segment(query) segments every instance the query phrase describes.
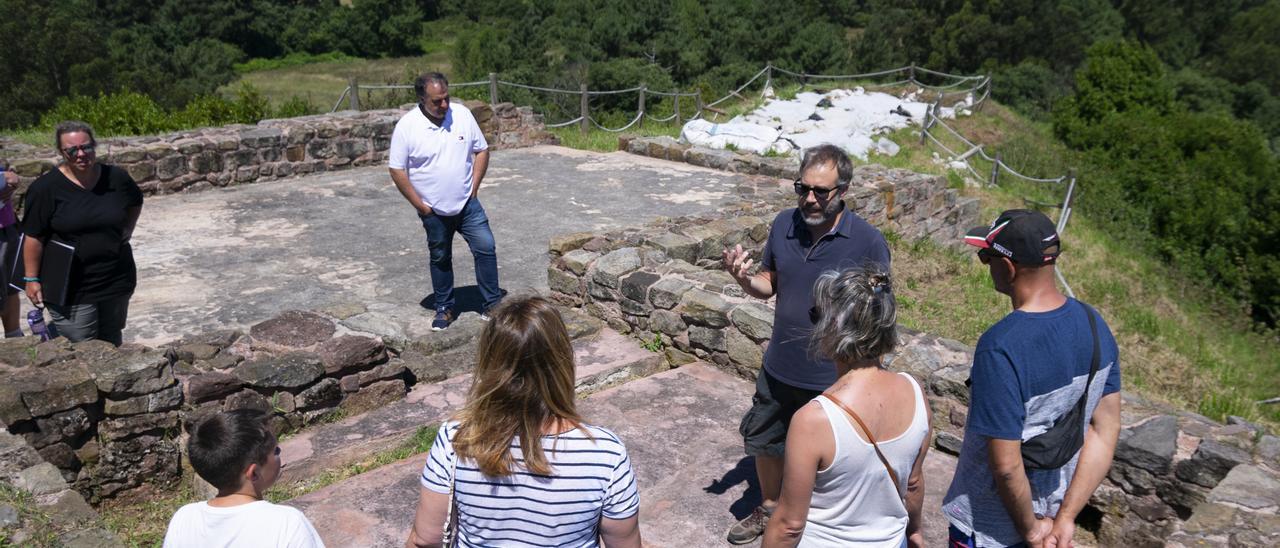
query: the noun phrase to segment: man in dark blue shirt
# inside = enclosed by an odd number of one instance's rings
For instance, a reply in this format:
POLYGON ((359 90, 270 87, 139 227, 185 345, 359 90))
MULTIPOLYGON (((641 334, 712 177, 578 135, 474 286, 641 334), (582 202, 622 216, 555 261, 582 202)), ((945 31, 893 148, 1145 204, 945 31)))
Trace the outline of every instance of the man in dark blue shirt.
POLYGON ((1109 470, 1120 430, 1121 386, 1118 346, 1109 328, 1096 311, 1058 291, 1054 269, 1061 250, 1057 228, 1045 214, 1030 210, 1008 210, 989 226, 970 230, 964 242, 979 248, 978 258, 987 265, 995 290, 1010 297, 1013 311, 985 332, 977 343, 971 373, 971 394, 964 439, 953 480, 942 505, 950 525, 949 546, 1071 546, 1076 518, 1109 470))
POLYGON ((773 330, 758 378, 751 410, 744 416, 740 428, 747 454, 754 457, 764 501, 747 518, 729 528, 728 542, 743 545, 760 536, 780 496, 785 442, 789 422, 796 411, 836 381, 835 365, 829 360, 810 355, 808 343, 813 322, 810 311, 813 307, 812 287, 822 271, 877 265, 888 272, 890 253, 882 233, 847 208, 842 199, 852 178, 852 165, 845 152, 830 144, 805 150, 800 169, 801 178, 794 183, 799 207, 781 212, 772 223, 758 274, 749 274, 753 262, 740 246, 723 251, 724 266, 749 295, 763 300, 777 295, 773 330))

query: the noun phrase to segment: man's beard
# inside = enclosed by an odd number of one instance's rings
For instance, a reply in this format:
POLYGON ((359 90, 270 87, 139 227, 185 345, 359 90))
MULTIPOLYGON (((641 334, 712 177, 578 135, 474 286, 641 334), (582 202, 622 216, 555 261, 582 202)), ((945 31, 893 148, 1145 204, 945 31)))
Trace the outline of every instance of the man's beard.
POLYGON ((844 207, 843 201, 838 199, 834 199, 824 208, 810 210, 801 205, 802 217, 806 225, 811 227, 820 226, 835 218, 844 207))

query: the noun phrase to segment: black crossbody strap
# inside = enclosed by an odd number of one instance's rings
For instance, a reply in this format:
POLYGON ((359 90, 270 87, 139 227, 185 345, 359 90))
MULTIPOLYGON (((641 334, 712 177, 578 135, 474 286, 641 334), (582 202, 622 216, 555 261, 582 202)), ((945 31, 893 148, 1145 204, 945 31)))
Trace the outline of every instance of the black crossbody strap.
POLYGON ((1093 342, 1091 365, 1084 392, 1076 406, 1083 410, 1087 402, 1091 383, 1099 368, 1100 362, 1100 342, 1097 327, 1096 311, 1091 307, 1083 302, 1078 301, 1084 309, 1088 318, 1092 334, 1093 342))

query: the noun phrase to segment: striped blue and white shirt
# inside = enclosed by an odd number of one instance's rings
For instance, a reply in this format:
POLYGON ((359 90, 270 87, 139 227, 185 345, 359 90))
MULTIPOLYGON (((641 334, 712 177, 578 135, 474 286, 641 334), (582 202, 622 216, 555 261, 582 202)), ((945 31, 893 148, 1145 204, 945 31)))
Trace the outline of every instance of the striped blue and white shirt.
MULTIPOLYGON (((524 472, 519 439, 512 440, 511 451, 518 466, 516 472, 502 477, 484 476, 472 460, 458 461, 455 495, 458 507, 459 546, 515 546, 598 547, 600 518, 623 519, 636 515, 639 508, 639 495, 631 465, 624 445, 615 434, 605 428, 583 425, 590 437, 580 429, 540 438, 553 474, 549 476, 524 472)), ((431 449, 421 477, 422 486, 435 492, 447 494, 450 489, 450 474, 456 458, 452 443, 459 424, 451 421, 442 425, 431 449)))

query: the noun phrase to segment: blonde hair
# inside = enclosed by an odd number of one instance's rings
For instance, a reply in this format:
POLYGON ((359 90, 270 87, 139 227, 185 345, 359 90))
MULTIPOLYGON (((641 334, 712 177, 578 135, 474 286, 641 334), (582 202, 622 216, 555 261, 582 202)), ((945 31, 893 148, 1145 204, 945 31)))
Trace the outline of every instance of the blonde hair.
POLYGON ((572 346, 565 326, 558 312, 548 301, 539 297, 510 298, 493 311, 479 338, 477 363, 467 403, 457 416, 460 425, 453 445, 459 457, 474 459, 483 475, 495 477, 508 475, 516 470, 516 462, 510 451, 512 442, 518 438, 525 469, 534 474, 549 475, 551 470, 540 441, 545 425, 556 420, 580 429, 581 421, 574 404, 575 377, 572 346))

